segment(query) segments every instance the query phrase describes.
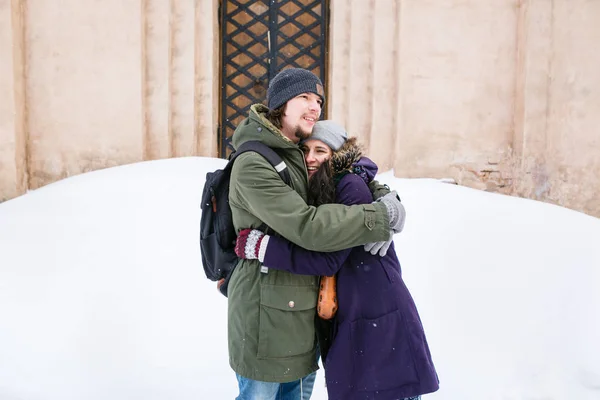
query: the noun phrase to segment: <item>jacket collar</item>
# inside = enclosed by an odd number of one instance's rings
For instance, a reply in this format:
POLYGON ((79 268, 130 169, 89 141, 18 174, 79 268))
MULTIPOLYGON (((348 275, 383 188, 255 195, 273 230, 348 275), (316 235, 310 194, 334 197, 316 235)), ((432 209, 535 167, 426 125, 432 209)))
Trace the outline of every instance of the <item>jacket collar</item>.
POLYGON ((243 143, 252 140, 259 141, 274 149, 298 149, 298 146, 285 136, 281 131, 266 118, 268 108, 262 104, 253 104, 250 109, 249 116, 238 125, 232 137, 232 145, 237 149, 243 143))
POLYGON ((376 164, 368 158, 362 155, 362 149, 360 145, 358 145, 356 137, 351 137, 341 148, 332 155, 331 162, 332 172, 334 176, 340 177, 348 173, 354 173, 360 175, 367 183, 374 179, 375 175, 377 174, 378 168, 376 164))

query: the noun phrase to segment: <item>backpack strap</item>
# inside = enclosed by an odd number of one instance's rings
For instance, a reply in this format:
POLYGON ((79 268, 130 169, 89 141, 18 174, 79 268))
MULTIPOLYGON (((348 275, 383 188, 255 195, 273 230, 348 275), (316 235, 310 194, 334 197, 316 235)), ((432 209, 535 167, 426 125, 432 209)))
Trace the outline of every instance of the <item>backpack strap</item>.
POLYGON ((291 182, 291 178, 286 164, 274 150, 261 142, 257 141, 246 141, 230 156, 230 163, 240 155, 246 152, 251 151, 255 152, 263 156, 274 168, 278 173, 283 181, 289 186, 291 182))

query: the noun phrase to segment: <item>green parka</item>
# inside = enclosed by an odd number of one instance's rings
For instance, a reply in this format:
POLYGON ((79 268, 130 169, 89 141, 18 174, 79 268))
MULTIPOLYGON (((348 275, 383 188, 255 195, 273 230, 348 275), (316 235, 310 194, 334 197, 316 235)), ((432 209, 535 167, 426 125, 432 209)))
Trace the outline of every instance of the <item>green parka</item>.
MULTIPOLYGON (((383 204, 347 206, 337 204, 325 205, 317 208, 306 205, 308 178, 303 152, 263 116, 268 110, 263 104, 252 105, 249 117, 237 127, 232 139, 235 149, 248 140, 258 140, 274 149, 287 165, 291 178, 291 187, 285 184, 267 160, 257 153, 249 152, 241 155, 236 159, 232 171, 229 197, 234 226, 238 231, 244 228, 260 228, 263 223, 282 236, 300 246, 313 251, 336 251, 370 242, 388 240, 390 232, 387 211, 383 204)), ((250 379, 271 382, 288 382, 299 379, 318 369, 316 358, 315 319, 319 277, 293 274, 282 270, 266 269, 256 260, 240 260, 228 286, 228 339, 230 364, 235 372, 250 379)))

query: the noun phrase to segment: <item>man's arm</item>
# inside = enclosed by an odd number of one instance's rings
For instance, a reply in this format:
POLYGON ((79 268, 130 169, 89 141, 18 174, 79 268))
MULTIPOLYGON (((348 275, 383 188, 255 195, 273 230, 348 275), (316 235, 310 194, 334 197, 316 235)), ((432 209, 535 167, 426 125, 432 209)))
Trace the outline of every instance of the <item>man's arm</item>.
POLYGON ((277 173, 261 155, 252 152, 241 155, 236 161, 232 171, 230 194, 231 204, 247 211, 292 242, 312 251, 336 251, 371 242, 387 240, 390 235, 390 224, 386 206, 380 203, 349 206, 334 204, 323 205, 319 208, 308 206, 299 194, 281 180, 277 173))
POLYGON ((369 189, 372 195, 372 200, 376 200, 390 193, 391 191, 389 187, 385 184, 381 184, 376 180, 372 180, 369 184, 369 189))
MULTIPOLYGON (((307 250, 284 239, 276 236, 266 235, 262 232, 257 230, 244 229, 239 234, 236 245, 236 253, 240 258, 257 259, 266 266, 270 268, 287 271, 296 274, 333 276, 341 267, 351 253, 352 248, 334 252, 316 252, 307 250)), ((339 184, 337 188, 337 197, 340 203, 347 205, 371 203, 371 193, 362 179, 355 175, 347 175, 339 184)))

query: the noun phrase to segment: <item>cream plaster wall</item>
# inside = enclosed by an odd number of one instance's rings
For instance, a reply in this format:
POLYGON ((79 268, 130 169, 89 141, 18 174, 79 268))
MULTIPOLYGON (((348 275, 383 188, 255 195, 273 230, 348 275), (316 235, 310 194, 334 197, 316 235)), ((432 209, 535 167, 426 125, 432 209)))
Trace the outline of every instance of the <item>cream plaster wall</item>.
POLYGON ((23 28, 22 11, 17 1, 0 0, 0 63, 0 200, 15 197, 25 192, 27 188, 26 169, 26 162, 27 156, 24 120, 25 122, 23 54, 23 28))
POLYGON ((350 133, 361 137, 383 170, 394 168, 398 175, 410 177, 454 177, 462 184, 506 192, 509 188, 511 178, 508 166, 513 129, 517 20, 515 1, 477 1, 436 0, 422 1, 372 0, 333 0, 332 5, 332 27, 333 43, 345 43, 342 47, 332 46, 331 105, 331 118, 344 122, 350 133), (338 65, 348 65, 343 70, 338 69, 338 65))
POLYGON ((515 181, 513 193, 520 196, 556 203, 600 217, 600 54, 597 50, 600 42, 600 1, 572 0, 554 1, 538 0, 525 2, 519 13, 520 36, 519 47, 522 51, 518 60, 518 74, 520 81, 515 101, 517 112, 515 123, 515 175, 520 178, 515 181))
MULTIPOLYGON (((383 171, 393 168, 399 177, 450 177, 467 186, 543 200, 600 216, 600 53, 595 50, 600 40, 600 0, 330 0, 331 11, 328 98, 329 116, 346 126, 351 134, 359 136, 383 171)), ((131 162, 189 155, 217 156, 219 50, 218 0, 62 0, 61 7, 44 0, 0 0, 0 202, 70 175, 131 162)))
POLYGON ((600 1, 572 0, 332 0, 329 106, 330 117, 345 124, 351 134, 359 136, 383 171, 394 167, 396 175, 410 177, 451 177, 462 185, 551 202, 600 217, 600 53, 594 50, 600 42, 600 1))
POLYGON ((163 0, 63 0, 59 7, 55 2, 43 0, 0 0, 0 54, 9 56, 0 58, 0 88, 3 94, 0 106, 0 199, 6 199, 65 177, 84 172, 143 160, 190 155, 216 155, 217 99, 218 54, 217 1, 163 0))

